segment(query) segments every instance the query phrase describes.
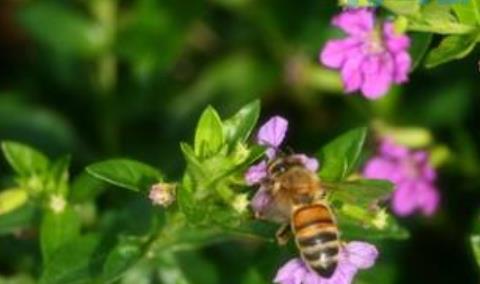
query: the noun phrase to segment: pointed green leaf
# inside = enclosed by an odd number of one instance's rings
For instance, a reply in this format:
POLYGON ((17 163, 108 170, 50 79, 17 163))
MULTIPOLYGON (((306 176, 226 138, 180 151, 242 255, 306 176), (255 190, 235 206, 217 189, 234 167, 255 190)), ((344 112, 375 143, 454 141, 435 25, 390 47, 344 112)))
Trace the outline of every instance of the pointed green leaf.
POLYGON ((350 174, 352 173, 357 165, 367 134, 367 128, 362 127, 350 131, 335 139, 320 150, 317 154, 321 166, 319 174, 321 178, 327 181, 336 181, 344 179, 350 174))
POLYGON ((70 164, 71 157, 67 155, 53 162, 49 170, 48 177, 48 183, 47 187, 50 192, 64 196, 68 193, 68 185, 69 175, 68 171, 70 164))
POLYGON ((45 210, 42 220, 40 231, 40 241, 43 258, 45 262, 49 261, 59 248, 79 236, 80 232, 80 221, 75 211, 71 207, 67 207, 61 212, 54 212, 50 210, 45 210))
POLYGON ((474 48, 478 39, 478 35, 467 35, 463 36, 459 35, 453 35, 444 38, 438 47, 430 51, 427 57, 425 64, 427 68, 432 68, 444 63, 457 59, 465 58, 474 48))
POLYGON ((472 246, 474 255, 475 258, 478 266, 480 267, 480 235, 472 235, 470 238, 470 242, 472 246))
POLYGON ((257 100, 253 102, 248 104, 243 107, 234 115, 228 119, 223 123, 226 140, 229 145, 231 149, 234 148, 237 142, 244 142, 249 136, 251 132, 255 126, 259 117, 260 111, 260 102, 257 100))
POLYGON ((139 260, 143 253, 144 247, 144 243, 141 239, 137 238, 129 237, 125 237, 120 239, 118 244, 110 251, 107 257, 103 268, 102 283, 110 283, 116 280, 128 269, 132 266, 139 260))
POLYGON ((26 176, 30 176, 38 174, 46 171, 49 165, 49 160, 45 155, 38 151, 26 145, 20 143, 7 141, 2 143, 2 149, 5 156, 7 160, 14 170, 20 175, 26 176))
POLYGON ((412 43, 409 51, 411 55, 412 59, 412 65, 411 70, 413 70, 417 68, 428 50, 432 40, 433 36, 431 33, 418 33, 414 32, 410 34, 411 39, 411 43, 412 43))
POLYGON ((420 12, 420 1, 416 0, 384 0, 383 2, 382 0, 382 5, 387 9, 393 12, 398 15, 414 15, 420 12))
POLYGON ((158 170, 146 164, 137 161, 125 159, 113 159, 89 165, 86 169, 88 173, 97 178, 117 186, 139 192, 145 192, 149 190, 152 185, 162 180, 162 175, 158 170))
POLYGON ((96 252, 100 240, 98 236, 94 235, 87 235, 78 238, 64 245, 53 254, 50 260, 45 266, 39 282, 39 284, 89 284, 93 283, 94 276, 92 271, 105 256, 100 252, 96 252))
POLYGON ((452 5, 455 13, 460 22, 464 24, 473 25, 480 24, 480 0, 464 0, 460 2, 462 3, 454 4, 452 5))
POLYGON ((213 107, 209 106, 205 110, 201 116, 197 125, 194 142, 194 149, 196 157, 205 158, 211 156, 217 153, 224 144, 224 138, 223 127, 222 122, 218 114, 213 107))
POLYGON ((476 28, 475 26, 460 23, 452 12, 451 6, 433 1, 421 8, 421 15, 417 15, 409 18, 409 24, 408 28, 410 31, 427 32, 449 35, 454 34, 467 34, 475 32, 476 28))

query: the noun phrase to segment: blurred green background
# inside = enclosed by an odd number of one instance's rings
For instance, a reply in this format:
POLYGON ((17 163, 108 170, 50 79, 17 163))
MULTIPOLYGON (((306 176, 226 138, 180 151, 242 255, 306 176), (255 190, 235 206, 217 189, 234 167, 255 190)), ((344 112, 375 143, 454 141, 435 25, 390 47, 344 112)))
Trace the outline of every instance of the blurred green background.
MULTIPOLYGON (((375 269, 362 273, 358 283, 479 283, 478 269, 468 240, 480 203, 479 121, 480 91, 477 51, 466 59, 446 64, 434 69, 417 68, 411 75, 409 84, 393 88, 385 98, 370 103, 358 95, 344 96, 338 74, 321 67, 317 59, 319 51, 327 39, 341 34, 328 25, 332 16, 339 11, 336 1, 318 0, 292 1, 282 0, 188 0, 82 0, 1 0, 0 5, 0 140, 15 140, 34 146, 54 157, 67 153, 72 153, 72 176, 80 175, 87 164, 103 159, 120 156, 141 160, 162 169, 172 181, 181 177, 184 166, 178 142, 191 140, 197 118, 205 107, 211 103, 223 116, 231 115, 243 105, 257 98, 262 100, 262 120, 275 113, 290 119, 288 143, 295 151, 312 153, 328 140, 353 127, 371 124, 377 121, 401 127, 414 126, 429 130, 436 145, 449 148, 449 160, 440 167, 439 187, 442 193, 442 209, 434 219, 413 218, 400 221, 413 232, 409 241, 385 241, 378 244, 382 255, 375 269)), ((251 241, 229 241, 225 243, 209 245, 199 250, 179 253, 171 263, 163 264, 163 273, 178 273, 179 266, 190 283, 254 284, 270 283, 279 265, 292 256, 292 252, 270 243, 251 241)), ((0 241, 0 276, 7 278, 23 273, 35 275, 40 271, 34 231, 31 236, 1 236, 0 241)), ((129 230, 136 217, 142 219, 141 202, 137 197, 121 191, 103 191, 92 195, 101 214, 122 213, 120 230, 129 230)), ((152 273, 152 268, 140 263, 118 283, 161 283, 152 273)), ((0 164, 1 187, 11 184, 11 172, 3 159, 0 164)), ((415 34, 413 40, 425 40, 425 35, 415 34)), ((433 36, 431 46, 435 46, 439 39, 433 36)))

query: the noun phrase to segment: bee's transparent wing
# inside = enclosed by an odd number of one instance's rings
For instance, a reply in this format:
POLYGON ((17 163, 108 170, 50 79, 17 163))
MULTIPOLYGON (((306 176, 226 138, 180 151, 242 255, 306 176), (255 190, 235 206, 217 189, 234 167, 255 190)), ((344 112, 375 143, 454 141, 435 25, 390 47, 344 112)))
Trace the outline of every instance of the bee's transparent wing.
POLYGON ((345 203, 352 204, 363 208, 368 207, 373 204, 377 204, 388 199, 393 190, 393 184, 384 180, 363 179, 363 180, 344 181, 342 182, 323 183, 327 189, 328 195, 328 199, 333 202, 338 201, 345 203))

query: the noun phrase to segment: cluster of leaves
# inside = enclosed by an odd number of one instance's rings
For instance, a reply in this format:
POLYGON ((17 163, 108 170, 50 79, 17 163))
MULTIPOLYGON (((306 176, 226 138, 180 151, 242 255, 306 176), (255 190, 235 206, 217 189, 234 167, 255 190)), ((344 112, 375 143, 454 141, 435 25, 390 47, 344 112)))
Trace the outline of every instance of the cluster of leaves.
POLYGON ((413 42, 412 53, 418 56, 428 51, 425 62, 426 68, 431 68, 454 60, 463 58, 472 52, 474 48, 480 40, 480 1, 476 0, 465 0, 451 1, 433 0, 429 1, 413 0, 355 1, 341 0, 340 3, 344 5, 355 6, 375 6, 379 4, 397 16, 395 21, 396 27, 400 32, 408 31, 413 32, 419 32, 422 34, 415 34, 413 42), (428 50, 431 40, 433 34, 437 34, 444 35, 439 45, 429 51, 428 50))
MULTIPOLYGON (((91 191, 82 174, 69 184, 68 177, 69 158, 65 157, 52 162, 41 153, 27 146, 11 142, 3 142, 4 155, 16 173, 15 183, 17 187, 3 191, 0 197, 0 233, 5 234, 38 228, 42 258, 42 270, 39 283, 109 283, 115 281, 126 271, 143 263, 142 269, 152 270, 155 264, 162 268, 163 274, 169 268, 177 270, 175 280, 168 281, 159 276, 166 283, 175 283, 184 277, 176 264, 172 254, 176 251, 194 248, 231 237, 238 239, 252 238, 272 240, 274 226, 265 222, 254 221, 248 209, 248 196, 252 190, 246 187, 243 178, 246 169, 264 155, 264 148, 247 142, 259 118, 260 104, 256 101, 245 106, 228 119, 222 120, 213 107, 206 108, 198 122, 192 146, 186 143, 180 144, 186 163, 185 173, 178 185, 176 204, 164 210, 154 210, 153 205, 146 205, 151 211, 135 217, 147 219, 150 214, 152 219, 143 230, 124 232, 97 224, 100 228, 96 230, 89 225, 85 213, 85 204, 80 202, 76 191, 91 191)), ((358 164, 367 132, 366 128, 359 128, 348 132, 329 143, 316 154, 323 163, 318 175, 333 192, 329 197, 336 210, 345 239, 360 239, 405 238, 406 234, 382 208, 371 203, 390 193, 392 187, 388 182, 367 180, 347 180, 358 164)), ((151 186, 159 182, 165 182, 163 174, 157 169, 138 161, 126 159, 113 159, 89 165, 86 170, 91 176, 119 188, 123 188, 144 196, 143 201, 148 202, 147 195, 151 186)), ((108 222, 109 217, 104 216, 100 222, 108 222)), ((111 226, 122 226, 120 222, 111 226)))

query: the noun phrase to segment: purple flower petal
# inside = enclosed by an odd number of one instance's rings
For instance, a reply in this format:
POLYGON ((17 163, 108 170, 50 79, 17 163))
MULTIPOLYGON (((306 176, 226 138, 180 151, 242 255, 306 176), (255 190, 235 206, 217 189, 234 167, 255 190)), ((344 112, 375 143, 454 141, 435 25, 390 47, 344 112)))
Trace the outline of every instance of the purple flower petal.
POLYGON ((382 157, 374 157, 368 161, 363 171, 363 173, 364 177, 374 179, 389 179, 395 171, 397 168, 394 163, 390 160, 382 157))
POLYGON ((250 204, 254 212, 259 215, 262 215, 262 212, 271 204, 272 200, 272 198, 268 191, 263 187, 260 187, 255 194, 252 199, 250 204))
POLYGON ((384 22, 382 27, 384 31, 379 33, 375 27, 374 11, 372 9, 359 8, 355 9, 347 9, 332 19, 332 24, 344 30, 347 34, 344 39, 337 39, 328 41, 320 54, 320 60, 325 66, 336 69, 340 69, 345 92, 349 93, 361 90, 365 98, 376 99, 386 94, 392 83, 400 84, 406 82, 411 68, 411 58, 408 52, 410 41, 408 35, 395 33, 392 22, 384 22))
POLYGON ((284 284, 351 284, 355 275, 359 269, 366 269, 373 266, 378 256, 378 251, 373 245, 362 242, 351 242, 346 245, 341 252, 337 268, 333 275, 329 278, 323 278, 315 272, 309 269, 305 263, 299 258, 295 258, 286 263, 283 267, 280 268, 274 280, 275 283, 284 284))
POLYGON ((336 26, 340 28, 347 33, 353 36, 357 36, 359 37, 363 36, 374 28, 374 12, 370 9, 347 9, 337 16, 332 19, 332 25, 336 26))
POLYGON ((283 142, 288 126, 288 121, 280 116, 274 116, 263 125, 260 129, 257 135, 257 143, 269 147, 266 154, 271 160, 275 156, 276 152, 276 148, 283 142))
POLYGON ((436 211, 438 208, 440 201, 440 196, 437 189, 433 187, 429 184, 428 183, 418 184, 418 186, 423 188, 418 191, 420 191, 417 195, 417 204, 419 208, 419 209, 424 215, 429 216, 433 215, 436 211))
POLYGON ((281 267, 277 273, 277 274, 274 280, 275 283, 283 283, 281 284, 291 283, 300 284, 302 279, 302 277, 297 277, 299 276, 303 276, 304 270, 304 264, 302 260, 298 258, 294 258, 281 267), (298 281, 293 281, 296 280, 298 281))
POLYGON ((332 40, 328 41, 322 51, 320 55, 320 59, 321 63, 328 67, 333 68, 338 68, 342 66, 345 60, 349 57, 349 53, 350 49, 354 48, 358 48, 361 42, 357 39, 351 38, 345 38, 347 39, 332 40))
POLYGON ((359 71, 361 66, 364 59, 364 55, 359 48, 350 51, 349 56, 341 70, 341 75, 344 86, 346 92, 353 92, 357 90, 361 87, 362 81, 363 80, 361 72, 359 71))
POLYGON ((259 163, 250 167, 247 171, 245 175, 245 178, 247 185, 252 185, 260 183, 267 175, 267 161, 263 161, 259 163))
POLYGON ((392 209, 395 214, 405 217, 418 211, 425 215, 430 216, 437 210, 440 202, 440 195, 434 184, 436 177, 436 173, 429 163, 428 154, 424 151, 412 151, 403 146, 394 144, 391 140, 384 139, 380 145, 378 155, 372 158, 367 162, 362 175, 368 178, 386 179, 395 184, 395 190, 392 197, 392 209))
POLYGON ((409 53, 405 51, 399 51, 401 52, 397 52, 394 56, 395 67, 394 78, 395 83, 399 83, 397 84, 403 83, 408 81, 408 74, 410 70, 412 62, 411 63, 411 58, 409 53))
POLYGON ((379 253, 375 246, 368 243, 362 242, 354 241, 349 243, 345 247, 345 255, 347 253, 348 261, 354 265, 358 268, 365 269, 369 268, 373 266, 377 258, 379 253))
POLYGON ((381 141, 381 144, 379 149, 381 154, 387 156, 395 158, 401 158, 399 159, 405 158, 410 154, 409 150, 404 146, 395 144, 392 140, 391 140, 387 138, 381 141))
POLYGON ((388 90, 393 80, 393 64, 391 56, 388 54, 382 54, 380 55, 370 56, 363 62, 362 67, 362 71, 364 80, 361 88, 363 93, 367 98, 372 99, 376 99, 384 95, 388 90))
POLYGON ((384 38, 386 42, 386 45, 389 51, 394 53, 406 50, 410 47, 410 39, 407 35, 395 33, 394 26, 392 22, 386 22, 384 25, 384 38))
POLYGON ((318 160, 314 158, 308 157, 307 155, 303 154, 295 154, 297 155, 293 155, 300 160, 307 169, 313 172, 315 172, 318 170, 319 166, 318 160))

